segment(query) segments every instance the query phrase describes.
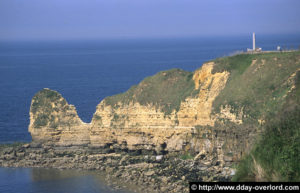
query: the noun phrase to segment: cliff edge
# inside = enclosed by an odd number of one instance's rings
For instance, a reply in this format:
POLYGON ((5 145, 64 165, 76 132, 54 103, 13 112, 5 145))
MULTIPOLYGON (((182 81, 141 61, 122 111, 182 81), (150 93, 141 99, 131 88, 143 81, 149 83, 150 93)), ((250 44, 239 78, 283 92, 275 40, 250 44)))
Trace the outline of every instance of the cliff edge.
POLYGON ((112 151, 117 150, 143 152, 151 152, 155 154, 162 154, 170 152, 188 152, 194 155, 213 155, 224 164, 239 160, 244 154, 249 152, 258 134, 263 132, 264 125, 270 115, 282 110, 287 98, 295 88, 295 78, 300 68, 300 53, 296 52, 289 53, 243 54, 230 57, 220 58, 206 63, 199 69, 192 73, 177 69, 163 71, 145 79, 139 84, 130 88, 127 92, 106 98, 100 102, 90 124, 81 121, 77 114, 74 106, 68 104, 64 98, 58 93, 49 89, 44 89, 36 94, 33 98, 30 111, 30 121, 29 130, 34 142, 41 142, 53 145, 65 146, 76 145, 88 145, 94 147, 109 147, 112 151))

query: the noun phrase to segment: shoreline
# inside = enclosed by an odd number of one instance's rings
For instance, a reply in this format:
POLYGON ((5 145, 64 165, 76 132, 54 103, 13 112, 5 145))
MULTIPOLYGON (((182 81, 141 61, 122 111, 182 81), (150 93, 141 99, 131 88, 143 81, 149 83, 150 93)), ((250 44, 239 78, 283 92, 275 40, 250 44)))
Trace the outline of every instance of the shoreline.
POLYGON ((146 154, 134 152, 128 152, 113 150, 109 148, 92 148, 79 146, 61 147, 50 146, 30 144, 18 144, 14 146, 10 146, 0 145, 0 167, 45 168, 87 170, 103 172, 105 176, 105 184, 115 189, 123 189, 125 185, 134 188, 136 192, 189 192, 189 181, 230 181, 234 171, 231 167, 234 163, 230 160, 223 165, 220 161, 215 159, 213 155, 209 156, 204 154, 199 154, 195 157, 191 156, 182 155, 178 153, 171 153, 163 155, 146 154), (115 184, 116 179, 125 183, 120 185, 119 183, 115 184))

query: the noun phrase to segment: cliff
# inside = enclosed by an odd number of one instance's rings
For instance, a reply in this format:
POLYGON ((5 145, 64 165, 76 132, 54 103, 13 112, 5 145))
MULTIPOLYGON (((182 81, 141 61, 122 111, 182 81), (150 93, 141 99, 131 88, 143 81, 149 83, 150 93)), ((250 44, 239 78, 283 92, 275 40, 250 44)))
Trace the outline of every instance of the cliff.
POLYGON ((145 79, 138 85, 131 87, 127 92, 106 98, 100 102, 92 119, 91 123, 83 123, 77 115, 75 107, 68 104, 64 98, 58 93, 49 89, 44 89, 36 94, 32 101, 30 112, 30 121, 29 130, 34 142, 60 146, 83 145, 88 145, 92 147, 108 147, 112 150, 134 151, 139 153, 150 152, 158 154, 170 152, 188 152, 194 155, 198 154, 213 155, 224 164, 240 159, 242 155, 250 151, 257 135, 261 133, 268 116, 281 110, 286 99, 295 87, 295 78, 300 68, 300 53, 295 51, 290 53, 246 54, 217 59, 206 63, 199 69, 192 73, 177 69, 160 72, 153 76, 145 79))
POLYGON ((81 121, 77 114, 75 107, 73 105, 69 105, 65 99, 57 92, 46 88, 37 93, 33 98, 31 103, 30 114, 30 120, 29 131, 31 135, 34 142, 51 144, 62 145, 79 145, 88 144, 90 141, 89 131, 90 129, 90 124, 85 123, 81 121))

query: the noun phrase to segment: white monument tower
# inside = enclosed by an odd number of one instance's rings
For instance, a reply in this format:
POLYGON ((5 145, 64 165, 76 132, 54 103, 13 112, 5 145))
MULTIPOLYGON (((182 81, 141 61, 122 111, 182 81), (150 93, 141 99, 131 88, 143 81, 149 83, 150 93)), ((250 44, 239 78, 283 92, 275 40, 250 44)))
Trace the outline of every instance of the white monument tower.
POLYGON ((256 50, 255 45, 255 32, 253 32, 253 51, 255 51, 256 50))

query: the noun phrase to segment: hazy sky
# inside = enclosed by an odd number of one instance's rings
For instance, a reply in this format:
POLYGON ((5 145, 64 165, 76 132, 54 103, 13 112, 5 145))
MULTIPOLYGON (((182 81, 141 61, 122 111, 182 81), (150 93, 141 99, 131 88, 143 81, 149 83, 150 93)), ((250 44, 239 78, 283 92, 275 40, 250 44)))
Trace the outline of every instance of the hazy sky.
POLYGON ((250 34, 254 31, 258 34, 279 34, 300 33, 300 0, 46 0, 0 0, 0 39, 10 39, 14 40, 23 39, 83 39, 124 38, 157 37, 181 37, 218 35, 218 36, 250 34))

